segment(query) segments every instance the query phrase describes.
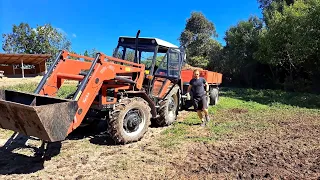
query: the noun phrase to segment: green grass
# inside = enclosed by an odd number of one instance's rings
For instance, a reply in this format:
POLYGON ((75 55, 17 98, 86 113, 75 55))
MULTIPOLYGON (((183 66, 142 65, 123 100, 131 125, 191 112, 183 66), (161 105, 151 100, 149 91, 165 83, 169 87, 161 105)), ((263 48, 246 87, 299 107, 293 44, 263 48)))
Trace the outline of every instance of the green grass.
POLYGON ((164 133, 164 137, 161 138, 162 145, 165 147, 178 147, 178 145, 186 141, 197 142, 213 143, 217 141, 222 141, 228 139, 233 139, 245 136, 251 137, 258 136, 269 129, 276 130, 278 126, 275 119, 279 119, 283 121, 287 119, 291 119, 302 114, 312 115, 313 114, 320 115, 320 110, 317 108, 320 107, 320 96, 316 95, 299 93, 292 93, 280 91, 243 89, 222 88, 220 94, 219 105, 209 107, 209 112, 213 116, 212 120, 207 127, 204 128, 199 126, 200 121, 195 112, 187 113, 189 114, 182 122, 177 122, 172 126, 167 129, 164 133))
MULTIPOLYGON (((38 83, 34 82, 32 83, 28 83, 11 86, 8 86, 0 87, 0 89, 12 90, 17 91, 31 93, 33 93, 37 87, 38 83)), ((57 92, 56 96, 61 98, 65 98, 68 95, 76 91, 76 84, 68 83, 64 84, 63 84, 57 92)))
POLYGON ((307 93, 287 92, 279 90, 259 90, 240 88, 224 88, 223 91, 223 96, 228 97, 245 101, 251 101, 270 106, 279 106, 283 108, 290 107, 298 107, 302 108, 315 109, 320 108, 320 95, 318 95, 307 93))
POLYGON ((35 90, 38 84, 39 83, 33 82, 35 83, 29 83, 21 84, 10 86, 6 86, 0 87, 0 89, 12 90, 17 91, 31 93, 35 90))

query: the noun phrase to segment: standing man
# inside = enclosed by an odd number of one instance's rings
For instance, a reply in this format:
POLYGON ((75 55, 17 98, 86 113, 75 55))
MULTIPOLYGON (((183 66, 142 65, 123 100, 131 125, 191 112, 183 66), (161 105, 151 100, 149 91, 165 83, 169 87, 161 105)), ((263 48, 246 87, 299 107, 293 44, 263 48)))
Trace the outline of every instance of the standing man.
POLYGON ((192 98, 194 109, 196 110, 199 117, 202 121, 202 122, 201 126, 205 126, 209 121, 208 110, 207 98, 207 94, 209 90, 209 86, 205 79, 202 77, 200 77, 200 75, 199 70, 194 70, 193 75, 194 76, 191 80, 187 91, 187 95, 190 96, 190 91, 192 92, 193 98, 192 98), (203 118, 202 112, 204 112, 205 116, 205 121, 203 118), (204 87, 205 85, 205 89, 204 87))

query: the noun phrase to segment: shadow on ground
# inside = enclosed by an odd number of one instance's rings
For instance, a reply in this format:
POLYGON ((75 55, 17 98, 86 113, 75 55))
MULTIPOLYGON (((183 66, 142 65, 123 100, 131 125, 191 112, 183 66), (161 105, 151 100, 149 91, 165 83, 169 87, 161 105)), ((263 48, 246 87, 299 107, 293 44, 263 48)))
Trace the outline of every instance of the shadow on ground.
POLYGON ((315 109, 320 108, 320 95, 306 93, 288 92, 277 90, 259 90, 240 88, 229 88, 225 87, 220 89, 221 96, 234 98, 246 101, 253 101, 262 104, 266 105, 270 105, 274 103, 278 103, 286 105, 297 106, 297 107, 315 109))
POLYGON ((31 146, 27 144, 28 140, 36 140, 36 139, 19 134, 15 132, 8 140, 4 146, 0 148, 0 154, 1 152, 0 161, 0 174, 4 175, 11 174, 26 174, 33 173, 42 169, 43 167, 44 161, 49 160, 60 153, 61 146, 61 142, 51 143, 47 144, 42 142, 40 147, 31 146), (14 152, 16 151, 24 151, 28 150, 28 154, 14 152))
MULTIPOLYGON (((38 139, 22 135, 18 133, 14 133, 7 141, 4 146, 0 147, 0 175, 21 174, 27 174, 34 173, 44 168, 44 162, 49 160, 59 154, 61 150, 62 142, 43 143, 38 139), (34 141, 33 140, 42 146, 32 146, 26 142, 34 141), (26 154, 25 152, 29 152, 26 154)), ((107 127, 104 121, 85 127, 80 127, 70 134, 66 139, 70 141, 83 139, 88 138, 90 142, 94 144, 105 145, 116 145, 112 139, 106 132, 107 127)))
POLYGON ((77 140, 82 139, 89 138, 90 143, 98 145, 109 145, 107 146, 117 145, 110 136, 107 132, 107 125, 106 121, 101 121, 103 120, 99 121, 96 121, 89 125, 84 127, 80 127, 73 131, 67 138, 67 140, 77 140))

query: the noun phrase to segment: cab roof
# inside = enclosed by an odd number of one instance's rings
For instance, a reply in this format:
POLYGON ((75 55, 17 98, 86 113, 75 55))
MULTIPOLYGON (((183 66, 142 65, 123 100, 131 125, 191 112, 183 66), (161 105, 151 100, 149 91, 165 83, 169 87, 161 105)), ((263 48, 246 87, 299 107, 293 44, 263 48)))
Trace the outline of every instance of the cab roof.
MULTIPOLYGON (((158 45, 159 47, 159 52, 164 52, 164 53, 170 48, 177 48, 179 47, 171 43, 161 39, 152 37, 139 37, 138 40, 139 38, 138 42, 139 46, 154 46, 158 45)), ((119 45, 122 45, 129 46, 134 49, 135 47, 135 37, 121 36, 120 36, 118 41, 119 45)))

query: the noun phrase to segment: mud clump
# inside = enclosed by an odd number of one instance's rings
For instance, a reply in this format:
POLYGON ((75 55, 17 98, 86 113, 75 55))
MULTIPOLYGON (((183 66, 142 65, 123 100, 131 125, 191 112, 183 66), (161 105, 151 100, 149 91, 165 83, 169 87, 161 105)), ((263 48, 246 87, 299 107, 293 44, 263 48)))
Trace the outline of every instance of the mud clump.
POLYGON ((249 111, 247 109, 233 108, 234 109, 230 109, 230 112, 237 114, 241 114, 246 113, 249 111))

